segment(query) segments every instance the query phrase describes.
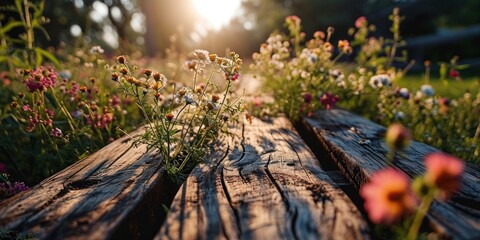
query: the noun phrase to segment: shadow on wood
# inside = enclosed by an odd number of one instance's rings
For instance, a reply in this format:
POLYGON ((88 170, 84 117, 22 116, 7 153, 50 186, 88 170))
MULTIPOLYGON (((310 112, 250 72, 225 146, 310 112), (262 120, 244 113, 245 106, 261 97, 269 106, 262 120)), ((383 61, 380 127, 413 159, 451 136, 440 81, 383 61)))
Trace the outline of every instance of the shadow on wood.
POLYGON ((207 158, 208 162, 196 167, 176 195, 166 220, 155 239, 330 239, 368 239, 370 235, 367 223, 355 206, 321 168, 317 160, 293 128, 290 122, 284 118, 277 118, 270 122, 263 122, 257 119, 251 124, 246 124, 231 130, 240 137, 219 139, 223 143, 207 158))
MULTIPOLYGON (((383 168, 387 167, 386 156, 388 149, 384 142, 385 128, 350 112, 337 110, 316 112, 311 118, 304 118, 303 123, 310 138, 321 143, 322 147, 327 151, 343 173, 352 183, 358 189, 367 182, 373 173, 383 168)), ((446 202, 434 201, 427 217, 432 227, 439 232, 456 239, 480 239, 480 172, 477 166, 467 163, 462 182, 462 189, 446 202)), ((423 174, 425 170, 423 163, 424 156, 430 153, 440 151, 430 146, 415 141, 401 153, 395 157, 394 166, 412 177, 423 174)))
MULTIPOLYGON (((161 202, 168 205, 177 189, 165 179, 161 165, 161 158, 154 152, 147 152, 145 146, 133 147, 128 137, 123 137, 81 161, 74 164, 42 182, 28 191, 19 194, 5 201, 0 203, 0 228, 9 229, 22 234, 27 234, 40 239, 63 239, 67 238, 84 239, 91 239, 126 238, 130 239, 152 237, 157 232, 165 213, 162 208, 161 202)), ((142 130, 137 130, 133 134, 140 134, 142 130)))

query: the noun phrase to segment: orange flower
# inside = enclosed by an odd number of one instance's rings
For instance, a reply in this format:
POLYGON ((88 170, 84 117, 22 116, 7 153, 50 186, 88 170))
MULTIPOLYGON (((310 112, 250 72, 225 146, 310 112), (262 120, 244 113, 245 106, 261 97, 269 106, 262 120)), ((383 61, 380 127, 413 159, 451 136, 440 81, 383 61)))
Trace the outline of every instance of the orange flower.
POLYGON ((459 189, 460 185, 461 175, 464 169, 464 163, 459 159, 455 157, 439 152, 428 154, 425 159, 425 164, 427 171, 425 177, 425 181, 430 185, 436 187, 439 191, 440 198, 444 199, 448 198, 451 194, 459 189))
POLYGON ((365 208, 368 213, 371 220, 375 223, 384 223, 389 224, 393 223, 405 214, 414 210, 416 206, 417 201, 410 186, 409 179, 403 172, 392 168, 387 168, 372 175, 370 182, 364 185, 360 190, 360 194, 365 201, 365 208))

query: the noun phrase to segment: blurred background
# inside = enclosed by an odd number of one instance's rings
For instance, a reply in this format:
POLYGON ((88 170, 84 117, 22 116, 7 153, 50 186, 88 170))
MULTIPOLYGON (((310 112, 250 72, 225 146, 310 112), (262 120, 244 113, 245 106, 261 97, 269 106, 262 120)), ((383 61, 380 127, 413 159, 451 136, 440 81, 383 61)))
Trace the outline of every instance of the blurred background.
MULTIPOLYGON (((325 31, 328 26, 335 27, 334 41, 341 39, 349 39, 348 30, 359 16, 366 16, 369 22, 377 26, 376 35, 390 37, 390 22, 388 17, 394 7, 399 7, 401 15, 406 16, 401 26, 402 37, 407 41, 410 58, 417 60, 417 64, 422 65, 424 60, 447 61, 457 54, 463 63, 467 63, 474 69, 480 67, 480 48, 476 46, 480 41, 480 0, 448 0, 444 1, 432 0, 47 0, 45 14, 51 21, 47 26, 50 39, 36 39, 41 45, 58 48, 64 46, 79 47, 83 45, 101 45, 109 54, 126 53, 139 49, 145 56, 154 57, 164 56, 166 48, 174 46, 180 53, 198 48, 203 48, 213 52, 223 53, 226 49, 233 49, 246 58, 255 52, 272 31, 285 31, 283 24, 285 17, 289 15, 296 15, 301 18, 304 31, 308 40, 316 30, 325 31)), ((12 12, 5 11, 1 21, 3 25, 11 18, 19 18, 12 12)), ((2 0, 0 6, 11 5, 14 0, 2 0)))

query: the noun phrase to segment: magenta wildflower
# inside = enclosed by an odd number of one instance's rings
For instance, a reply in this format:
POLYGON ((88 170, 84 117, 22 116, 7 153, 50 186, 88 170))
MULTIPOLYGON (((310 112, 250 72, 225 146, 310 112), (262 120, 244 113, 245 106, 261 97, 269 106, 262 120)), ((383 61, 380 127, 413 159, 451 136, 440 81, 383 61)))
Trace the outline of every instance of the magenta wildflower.
POLYGON ((51 134, 53 137, 60 138, 64 135, 63 134, 61 130, 62 129, 57 128, 53 128, 51 131, 51 134))
POLYGON ((457 70, 453 69, 452 68, 449 72, 449 76, 453 78, 456 78, 460 76, 460 74, 457 70))
POLYGON ((9 182, 5 183, 0 183, 0 199, 4 199, 14 195, 20 192, 25 191, 29 189, 23 182, 15 182, 12 184, 9 182))
POLYGON ((58 73, 56 73, 54 68, 50 66, 46 67, 41 66, 35 70, 31 72, 29 76, 24 82, 27 87, 29 91, 29 92, 42 91, 46 90, 46 89, 55 85, 57 77, 58 77, 58 73))
POLYGON ((304 97, 304 102, 308 104, 311 103, 311 102, 313 98, 312 94, 308 92, 306 93, 305 93, 303 97, 304 97))
POLYGON ((330 94, 328 93, 324 93, 320 99, 321 104, 328 110, 331 110, 334 106, 335 108, 336 103, 338 102, 339 98, 337 95, 330 94))
POLYGON ((233 81, 237 80, 240 76, 240 74, 239 73, 235 73, 232 77, 231 80, 233 81))

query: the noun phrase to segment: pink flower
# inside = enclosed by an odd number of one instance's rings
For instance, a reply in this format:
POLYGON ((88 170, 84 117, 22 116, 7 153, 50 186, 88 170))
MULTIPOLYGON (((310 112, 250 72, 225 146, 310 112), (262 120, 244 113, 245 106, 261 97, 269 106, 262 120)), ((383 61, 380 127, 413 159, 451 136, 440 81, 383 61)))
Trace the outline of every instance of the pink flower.
POLYGON ((51 134, 53 137, 60 138, 64 135, 63 134, 61 130, 62 129, 57 128, 53 128, 51 131, 51 134))
POLYGON ((0 200, 7 198, 11 196, 20 192, 25 191, 29 189, 23 182, 15 182, 12 184, 9 182, 5 183, 0 183, 0 200))
POLYGON ((328 110, 331 110, 336 104, 338 102, 339 98, 337 95, 333 95, 328 93, 324 93, 320 99, 321 104, 325 106, 324 107, 328 110))
POLYGON ((45 111, 50 118, 53 118, 55 114, 55 110, 53 109, 45 109, 45 111))
POLYGON ((360 190, 360 194, 365 201, 365 208, 372 222, 378 224, 382 223, 391 224, 406 214, 412 212, 415 208, 417 204, 417 200, 411 189, 409 179, 407 175, 400 171, 392 168, 387 168, 372 175, 370 182, 364 185, 360 190))
POLYGON ((298 16, 292 15, 288 16, 287 16, 285 20, 286 22, 290 24, 292 23, 296 25, 300 25, 301 21, 301 20, 298 16))
POLYGON ((455 157, 440 152, 436 152, 430 154, 426 156, 425 161, 426 170, 425 181, 430 185, 436 187, 439 191, 438 193, 440 198, 447 199, 451 194, 459 189, 460 185, 461 175, 464 169, 464 165, 463 161, 455 157))
POLYGON ((30 92, 41 91, 43 91, 50 87, 52 87, 55 85, 58 74, 56 73, 54 68, 50 66, 46 67, 40 66, 35 70, 30 73, 30 75, 24 82, 30 92))
POLYGON ((7 172, 6 165, 5 164, 0 162, 0 173, 6 173, 7 172))
POLYGON ((453 78, 456 78, 460 76, 460 74, 457 70, 453 69, 452 68, 449 72, 449 76, 453 78))
POLYGON ((439 101, 438 101, 441 106, 449 106, 450 102, 451 101, 447 98, 443 97, 444 98, 440 98, 439 101))
POLYGON ((257 96, 254 96, 253 100, 252 101, 254 106, 257 107, 261 107, 262 105, 262 99, 257 96))
POLYGON ((355 22, 355 26, 356 28, 360 28, 367 25, 368 21, 367 23, 367 18, 364 16, 362 16, 358 18, 355 22))
POLYGON ((109 101, 110 104, 115 107, 116 106, 120 105, 121 103, 121 98, 116 95, 113 95, 109 101))
POLYGON ((22 107, 23 111, 32 111, 31 107, 29 105, 25 105, 22 107))
POLYGON ((239 73, 235 73, 232 77, 231 80, 233 81, 237 80, 240 76, 240 74, 239 73))

